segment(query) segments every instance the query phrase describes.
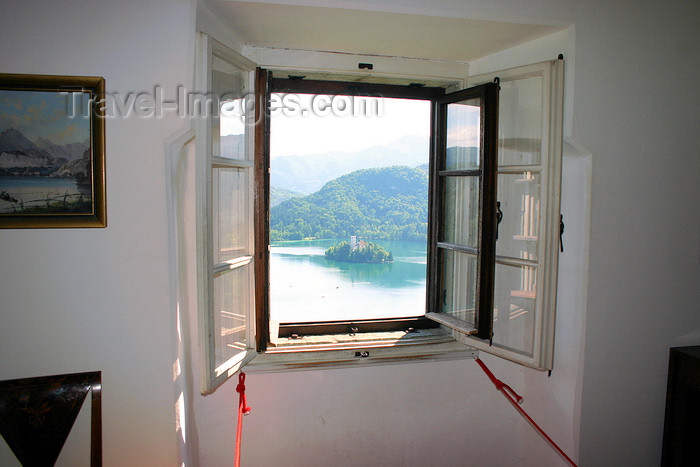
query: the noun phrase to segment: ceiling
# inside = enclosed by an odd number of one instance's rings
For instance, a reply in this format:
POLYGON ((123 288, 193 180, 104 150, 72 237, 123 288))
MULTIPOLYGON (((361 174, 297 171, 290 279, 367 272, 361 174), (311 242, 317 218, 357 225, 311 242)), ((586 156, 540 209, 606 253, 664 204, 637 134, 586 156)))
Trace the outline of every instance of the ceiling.
POLYGON ((523 24, 399 13, 344 9, 321 6, 303 6, 275 3, 224 1, 206 1, 218 13, 234 26, 237 35, 244 41, 244 45, 251 46, 405 57, 467 62, 536 38, 550 34, 562 28, 549 25, 523 24))

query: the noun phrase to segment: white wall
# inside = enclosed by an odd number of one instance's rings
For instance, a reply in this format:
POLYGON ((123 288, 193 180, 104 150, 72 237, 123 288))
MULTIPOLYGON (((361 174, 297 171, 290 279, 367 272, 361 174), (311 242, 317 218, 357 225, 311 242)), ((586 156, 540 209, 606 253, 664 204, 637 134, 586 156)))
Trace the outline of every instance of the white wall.
POLYGON ((700 163, 698 157, 698 115, 700 96, 696 83, 700 65, 698 48, 700 3, 679 1, 609 2, 577 1, 574 136, 593 154, 591 247, 581 433, 581 464, 588 465, 644 466, 660 465, 668 354, 669 346, 700 345, 700 249, 699 237, 700 163))
MULTIPOLYGON (((170 309, 163 153, 163 143, 167 136, 187 123, 176 117, 143 119, 134 116, 106 121, 107 212, 109 225, 106 229, 30 230, 0 230, 0 379, 92 370, 103 371, 103 422, 105 466, 137 465, 170 466, 178 464, 173 395, 174 315, 170 309)), ((189 1, 86 1, 56 2, 24 1, 4 2, 0 23, 0 71, 10 73, 94 75, 105 77, 107 93, 153 92, 155 84, 163 87, 166 99, 173 98, 177 84, 190 85, 192 77, 193 17, 189 1)))

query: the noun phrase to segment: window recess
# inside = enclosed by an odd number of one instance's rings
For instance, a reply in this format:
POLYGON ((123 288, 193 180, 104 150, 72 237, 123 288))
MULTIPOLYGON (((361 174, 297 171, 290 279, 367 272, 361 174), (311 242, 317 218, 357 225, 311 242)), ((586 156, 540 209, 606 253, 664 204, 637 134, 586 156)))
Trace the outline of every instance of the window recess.
POLYGON ((380 358, 382 362, 406 361, 411 347, 420 348, 417 354, 442 355, 444 349, 479 349, 538 369, 551 369, 559 239, 559 199, 562 124, 563 60, 557 60, 471 78, 474 87, 446 95, 443 88, 279 79, 202 34, 198 48, 200 88, 244 103, 238 131, 214 114, 197 119, 197 154, 207 155, 198 159, 197 185, 200 331, 206 361, 205 392, 210 392, 256 356, 269 368, 307 367, 329 361, 357 364, 380 358), (405 318, 276 323, 270 321, 269 253, 270 249, 270 95, 276 91, 322 94, 377 95, 426 100, 432 108, 428 193, 428 226, 425 316, 405 318), (439 350, 431 351, 424 345, 432 339, 441 341, 439 350), (330 343, 314 336, 341 335, 330 343), (280 347, 274 339, 293 342, 280 347), (255 103, 245 101, 254 91, 255 103), (423 331, 429 340, 417 338, 423 331), (239 144, 227 145, 235 138, 239 144))

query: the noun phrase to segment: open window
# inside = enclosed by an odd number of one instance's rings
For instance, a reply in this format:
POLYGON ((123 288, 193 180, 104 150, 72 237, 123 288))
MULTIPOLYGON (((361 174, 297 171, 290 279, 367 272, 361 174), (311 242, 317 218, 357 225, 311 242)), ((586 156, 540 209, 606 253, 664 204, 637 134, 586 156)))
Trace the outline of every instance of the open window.
MULTIPOLYGON (((449 133, 454 129, 450 119, 451 102, 440 104, 447 113, 442 139, 445 155, 442 188, 443 204, 454 208, 454 212, 444 212, 443 222, 437 225, 437 248, 448 251, 435 257, 435 267, 443 281, 434 291, 439 305, 428 315, 451 329, 455 339, 473 347, 537 369, 552 369, 553 357, 558 257, 561 231, 560 200, 562 140, 563 60, 559 59, 470 78, 472 84, 499 82, 496 154, 481 160, 478 171, 473 162, 460 163, 458 168, 451 169, 449 133), (462 219, 465 209, 478 202, 482 210, 477 231, 476 219, 462 219), (474 193, 477 177, 484 177, 480 189, 485 186, 489 193, 474 193), (454 175, 471 178, 469 182, 449 182, 454 175), (463 226, 459 231, 443 230, 446 226, 463 226), (485 267, 479 263, 479 255, 487 259, 485 267)), ((458 105, 471 105, 470 100, 458 105)), ((488 128, 481 128, 486 136, 488 128)), ((495 143, 485 139, 487 145, 495 143)))
POLYGON ((205 359, 204 392, 211 392, 255 356, 254 328, 251 324, 254 317, 253 208, 253 192, 252 127, 249 123, 251 111, 252 95, 251 83, 255 64, 201 33, 198 37, 199 82, 198 87, 204 91, 193 97, 189 103, 197 117, 197 166, 196 181, 198 281, 200 344, 205 359))
POLYGON ((308 344, 310 335, 315 343, 333 343, 341 335, 350 335, 358 340, 384 332, 404 332, 437 327, 436 323, 425 318, 427 241, 431 106, 445 92, 443 87, 392 85, 290 78, 286 75, 271 78, 268 70, 259 70, 259 85, 265 87, 268 116, 258 127, 264 143, 259 145, 257 173, 258 261, 258 348, 308 344), (274 180, 289 171, 292 164, 280 162, 293 157, 276 157, 269 143, 284 120, 279 110, 290 110, 303 129, 294 134, 286 144, 329 136, 321 133, 334 131, 333 150, 342 150, 355 138, 374 135, 400 123, 398 115, 389 111, 388 107, 401 109, 415 120, 420 119, 425 128, 425 147, 413 148, 410 155, 393 156, 388 154, 347 153, 294 158, 296 164, 303 164, 304 170, 292 174, 295 184, 286 188, 304 187, 306 180, 319 182, 311 194, 288 200, 277 206, 271 207, 270 190, 278 187, 274 180), (331 112, 343 113, 335 119, 331 112), (315 121, 310 113, 320 114, 315 121), (333 176, 322 173, 326 168, 333 176))
MULTIPOLYGON (((266 70, 253 71, 255 65, 203 36, 200 49, 200 66, 208 70, 205 88, 216 97, 227 96, 217 102, 215 115, 200 119, 200 129, 207 141, 198 140, 198 154, 207 154, 198 176, 200 243, 200 305, 202 309, 202 345, 207 351, 207 390, 212 390, 258 353, 279 350, 275 337, 314 334, 343 334, 347 343, 369 332, 418 330, 439 327, 445 335, 464 344, 536 368, 551 370, 559 235, 559 196, 561 145, 562 61, 558 60, 473 78, 473 88, 447 94, 442 87, 329 81, 274 76, 266 70), (270 314, 270 104, 273 93, 293 93, 333 96, 370 96, 427 101, 432 111, 428 171, 428 211, 425 310, 418 316, 364 320, 349 319, 300 323, 275 323, 270 314)), ((287 358, 295 352, 291 346, 285 350, 287 358)), ((306 345, 305 354, 315 346, 306 345)))
POLYGON ((498 121, 498 84, 493 82, 449 94, 438 100, 436 107, 436 150, 432 168, 433 179, 429 276, 430 305, 428 317, 473 337, 490 341, 493 334, 493 300, 495 247, 497 238, 496 157, 498 121))

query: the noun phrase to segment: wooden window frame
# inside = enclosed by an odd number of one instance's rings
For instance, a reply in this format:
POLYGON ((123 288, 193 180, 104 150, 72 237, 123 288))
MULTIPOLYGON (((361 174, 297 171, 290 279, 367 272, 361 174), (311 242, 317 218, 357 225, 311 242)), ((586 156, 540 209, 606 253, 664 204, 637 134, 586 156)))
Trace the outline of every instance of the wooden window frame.
POLYGON ((430 239, 428 286, 430 294, 427 317, 449 327, 461 330, 474 337, 490 341, 493 334, 493 304, 497 218, 497 183, 498 109, 498 83, 492 82, 448 94, 438 100, 434 109, 435 158, 430 166, 432 185, 432 203, 429 212, 430 239), (443 219, 445 211, 445 180, 447 176, 468 177, 479 177, 479 191, 478 237, 476 249, 442 241, 443 219), (444 288, 440 249, 471 254, 477 257, 475 313, 474 328, 458 319, 439 311, 441 307, 441 292, 444 288), (474 169, 445 170, 447 142, 447 105, 477 98, 481 100, 480 127, 479 167, 474 169))
MULTIPOLYGON (((445 94, 444 88, 415 85, 398 85, 340 81, 331 81, 279 78, 274 78, 269 70, 258 68, 256 72, 256 95, 255 194, 256 229, 255 238, 257 266, 255 270, 256 298, 256 346, 259 353, 267 350, 270 339, 269 253, 269 220, 270 216, 269 197, 269 174, 270 160, 269 149, 270 127, 270 97, 272 93, 292 93, 414 99, 434 102, 445 94)), ((410 318, 330 321, 306 323, 280 323, 278 337, 291 337, 305 335, 313 335, 378 332, 383 331, 421 329, 437 327, 437 323, 422 316, 410 318)), ((431 153, 434 145, 431 140, 431 153)))

